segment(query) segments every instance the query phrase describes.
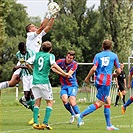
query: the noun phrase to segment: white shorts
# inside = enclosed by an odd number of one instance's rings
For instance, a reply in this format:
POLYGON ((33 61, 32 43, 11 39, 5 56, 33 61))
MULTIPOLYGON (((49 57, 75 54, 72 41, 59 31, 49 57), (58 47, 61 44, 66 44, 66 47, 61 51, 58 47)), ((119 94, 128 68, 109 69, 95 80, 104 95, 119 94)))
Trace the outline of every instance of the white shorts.
POLYGON ((46 100, 53 100, 53 94, 51 84, 50 83, 48 84, 40 84, 34 85, 32 86, 32 90, 35 100, 39 98, 42 98, 46 100))
POLYGON ((22 79, 23 87, 23 91, 30 91, 31 87, 32 89, 32 84, 33 76, 31 75, 29 76, 23 76, 22 79))

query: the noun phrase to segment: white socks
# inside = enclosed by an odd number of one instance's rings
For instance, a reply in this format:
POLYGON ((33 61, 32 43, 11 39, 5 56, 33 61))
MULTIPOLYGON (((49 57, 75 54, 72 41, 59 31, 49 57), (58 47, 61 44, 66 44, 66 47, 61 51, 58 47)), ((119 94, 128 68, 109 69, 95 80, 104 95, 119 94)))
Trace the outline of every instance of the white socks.
POLYGON ((3 88, 8 88, 9 86, 8 81, 4 81, 6 82, 1 82, 0 85, 0 90, 5 89, 3 88))

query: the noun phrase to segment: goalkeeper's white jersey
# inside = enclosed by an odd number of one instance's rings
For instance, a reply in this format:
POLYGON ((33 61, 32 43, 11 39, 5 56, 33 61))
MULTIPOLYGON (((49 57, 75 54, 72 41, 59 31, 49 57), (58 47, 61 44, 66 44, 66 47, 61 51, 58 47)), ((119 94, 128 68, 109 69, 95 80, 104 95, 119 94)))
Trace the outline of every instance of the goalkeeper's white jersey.
MULTIPOLYGON (((26 50, 26 54, 24 55, 21 54, 19 50, 16 54, 16 58, 17 56, 18 61, 23 58, 25 61, 29 59, 28 58, 32 57, 34 54, 34 52, 32 50, 28 49, 26 50)), ((22 69, 20 75, 23 76, 27 76, 31 75, 29 71, 27 70, 29 69, 22 69)), ((18 62, 17 65, 20 65, 20 62, 18 62)), ((24 64, 23 63, 23 65, 24 65, 24 64)))
POLYGON ((42 42, 42 37, 47 33, 43 30, 39 35, 35 32, 28 32, 27 35, 26 45, 28 49, 31 49, 34 53, 39 52, 42 42))

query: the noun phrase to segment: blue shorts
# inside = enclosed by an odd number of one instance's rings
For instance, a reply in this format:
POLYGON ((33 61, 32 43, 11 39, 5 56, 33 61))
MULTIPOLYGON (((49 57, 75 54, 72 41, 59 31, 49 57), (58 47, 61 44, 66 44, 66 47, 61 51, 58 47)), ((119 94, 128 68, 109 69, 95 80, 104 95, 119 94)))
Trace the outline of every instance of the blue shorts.
POLYGON ((97 93, 96 97, 100 100, 104 102, 106 102, 107 97, 109 96, 110 90, 110 86, 100 85, 96 84, 95 86, 96 86, 98 92, 97 93))
POLYGON ((60 95, 61 97, 64 93, 65 94, 69 96, 67 97, 74 96, 76 97, 78 89, 78 87, 68 86, 64 86, 61 88, 60 95))

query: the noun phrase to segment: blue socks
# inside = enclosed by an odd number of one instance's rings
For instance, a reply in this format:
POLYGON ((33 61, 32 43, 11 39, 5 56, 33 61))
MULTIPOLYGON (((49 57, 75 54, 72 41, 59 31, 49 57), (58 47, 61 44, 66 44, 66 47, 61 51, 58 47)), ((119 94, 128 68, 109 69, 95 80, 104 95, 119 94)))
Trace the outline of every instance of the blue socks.
POLYGON ((133 101, 133 97, 130 97, 124 105, 124 109, 125 108, 130 105, 133 101))
POLYGON ((104 108, 104 114, 106 122, 107 127, 108 126, 111 126, 112 125, 110 121, 110 105, 105 105, 104 108))
POLYGON ((96 104, 90 104, 92 105, 88 106, 89 107, 85 109, 80 115, 81 119, 82 118, 87 115, 93 112, 97 109, 98 109, 98 105, 96 104))
POLYGON ((72 114, 70 115, 75 115, 74 111, 73 111, 69 102, 66 104, 64 104, 65 108, 72 114))

